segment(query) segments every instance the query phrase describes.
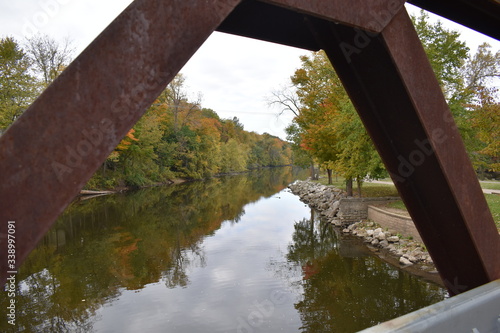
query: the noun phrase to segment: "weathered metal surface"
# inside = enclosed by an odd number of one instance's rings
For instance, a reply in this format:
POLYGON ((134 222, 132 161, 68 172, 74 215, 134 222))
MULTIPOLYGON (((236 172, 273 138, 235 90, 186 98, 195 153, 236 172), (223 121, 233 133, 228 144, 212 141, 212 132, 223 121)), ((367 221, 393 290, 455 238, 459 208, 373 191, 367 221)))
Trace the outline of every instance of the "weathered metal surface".
MULTIPOLYGON (((455 208, 460 215, 460 220, 449 219, 442 221, 436 218, 434 223, 441 223, 445 225, 442 231, 452 236, 456 224, 464 223, 463 229, 459 228, 463 234, 464 238, 471 239, 473 246, 470 251, 476 251, 486 271, 489 281, 500 279, 500 238, 492 216, 473 167, 468 157, 464 144, 449 108, 446 104, 437 80, 429 80, 433 74, 426 55, 409 18, 401 14, 383 33, 384 41, 388 48, 392 58, 399 71, 428 138, 439 165, 440 170, 436 169, 437 173, 442 176, 451 192, 454 203, 450 208, 450 212, 455 208), (405 38, 400 38, 403 32, 405 38)), ((422 190, 433 196, 438 204, 444 199, 439 196, 433 195, 436 190, 432 183, 432 177, 428 177, 427 187, 422 190)), ((460 263, 460 252, 456 254, 460 263)), ((460 238, 449 240, 457 242, 460 238)), ((469 271, 469 276, 476 274, 469 271)), ((442 208, 440 204, 436 209, 442 208)))
POLYGON ((455 294, 474 288, 500 277, 500 238, 453 119, 431 67, 406 11, 401 10, 379 36, 344 26, 311 19, 311 28, 315 33, 319 42, 328 55, 343 82, 396 185, 450 293, 455 294))
POLYGON ((362 0, 350 1, 332 1, 314 0, 310 1, 292 0, 264 0, 260 1, 243 1, 216 30, 239 35, 306 49, 316 51, 320 49, 318 44, 307 25, 307 18, 312 16, 363 29, 374 32, 380 32, 390 22, 392 18, 404 5, 404 0, 379 0, 367 2, 362 0))
POLYGON ((263 1, 309 15, 349 26, 360 28, 364 30, 375 32, 381 32, 387 24, 391 21, 393 16, 404 6, 405 0, 373 0, 369 1, 361 0, 339 1, 310 0, 306 1, 300 0, 263 0, 263 1))
POLYGON ((313 51, 317 51, 320 49, 314 37, 309 30, 304 19, 304 14, 284 8, 265 3, 258 1, 244 1, 227 17, 217 29, 219 31, 262 40, 305 49, 313 51))
POLYGON ((494 38, 500 40, 500 2, 496 0, 413 0, 409 0, 408 2, 429 11, 437 14, 494 38))
POLYGON ((169 82, 222 21, 241 0, 172 0, 168 1, 136 0, 94 41, 0 138, 0 283, 5 281, 7 272, 15 270, 7 266, 7 231, 8 221, 15 221, 15 255, 16 267, 20 264, 50 227, 57 217, 78 193, 85 183, 169 82))
POLYGON ((473 333, 500 332, 500 279, 457 296, 422 309, 364 330, 358 333, 424 333, 433 332, 446 333, 469 332, 473 333))
MULTIPOLYGON (((456 294, 500 277, 500 239, 470 161, 443 95, 414 29, 404 9, 391 2, 377 2, 373 9, 371 5, 348 6, 342 1, 319 2, 315 1, 306 2, 289 0, 265 1, 288 9, 297 6, 299 14, 292 19, 282 16, 283 9, 274 9, 274 22, 293 22, 295 29, 307 27, 315 42, 307 42, 311 49, 325 49, 346 87, 414 219, 421 234, 450 292, 456 294), (387 8, 393 8, 384 24, 382 34, 377 34, 348 26, 361 25, 360 21, 387 8), (347 7, 356 13, 342 14, 347 7), (338 21, 350 23, 337 25, 338 21), (328 20, 320 19, 330 15, 328 20)), ((238 34, 291 45, 288 39, 271 29, 272 21, 257 14, 257 8, 245 12, 249 15, 242 21, 244 11, 236 10, 222 23, 226 32, 238 34), (242 27, 252 21, 265 22, 266 29, 242 27)), ((307 33, 301 32, 299 40, 308 37, 307 33)), ((257 6, 258 2, 248 2, 247 6, 257 6)))
POLYGON ((456 294, 471 289, 500 277, 500 239, 457 130, 436 79, 409 19, 399 0, 355 1, 286 0, 244 1, 233 16, 226 17, 240 1, 236 0, 174 0, 168 1, 136 0, 59 78, 0 139, 0 238, 1 242, 0 271, 5 280, 7 220, 16 221, 17 249, 16 265, 20 263, 119 141, 171 79, 214 29, 312 49, 324 48, 342 80, 403 198, 450 292, 456 294), (252 20, 259 22, 260 16, 264 25, 254 24, 247 29, 243 26, 252 20), (273 17, 279 22, 293 22, 282 27, 273 24, 273 17), (273 10, 272 15, 261 15, 262 8, 273 10), (290 35, 300 36, 300 43, 294 44, 290 35))

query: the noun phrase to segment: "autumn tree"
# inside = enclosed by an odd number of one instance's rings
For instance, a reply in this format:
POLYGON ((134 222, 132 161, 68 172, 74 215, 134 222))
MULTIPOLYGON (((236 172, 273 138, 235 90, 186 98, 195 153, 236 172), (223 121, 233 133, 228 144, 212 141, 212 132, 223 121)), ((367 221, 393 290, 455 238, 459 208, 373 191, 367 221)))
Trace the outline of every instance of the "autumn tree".
POLYGON ((477 137, 484 145, 476 152, 481 156, 479 165, 484 170, 489 170, 497 172, 500 172, 500 103, 493 97, 496 91, 493 89, 489 89, 482 87, 477 93, 479 101, 474 108, 474 113, 472 122, 474 127, 477 131, 477 137))
POLYGON ((184 77, 180 74, 159 96, 139 121, 122 140, 103 166, 103 171, 107 168, 108 172, 94 175, 87 187, 96 188, 100 184, 106 187, 122 184, 134 187, 166 182, 174 178, 193 179, 203 179, 219 174, 245 171, 266 166, 289 165, 291 160, 289 144, 268 134, 259 134, 245 131, 243 125, 237 117, 222 120, 213 109, 202 108, 199 100, 189 100, 184 81, 184 77))
POLYGON ((7 37, 0 40, 0 134, 4 130, 24 112, 37 95, 36 84, 36 80, 30 73, 31 63, 29 58, 25 52, 21 47, 13 38, 7 37))
POLYGON ((494 141, 497 134, 495 128, 499 126, 496 122, 497 95, 494 80, 500 78, 500 52, 493 52, 490 45, 485 43, 479 46, 475 54, 471 56, 468 54, 469 49, 461 39, 459 32, 445 29, 441 22, 431 23, 427 14, 422 11, 418 18, 413 18, 416 29, 438 80, 443 90, 473 165, 480 172, 497 169, 494 161, 496 154, 494 141))
MULTIPOLYGON (((378 177, 383 169, 381 162, 344 89, 340 80, 324 52, 316 52, 308 56, 301 56, 302 65, 290 79, 296 89, 297 99, 301 104, 296 103, 287 105, 300 105, 298 113, 287 130, 290 139, 307 154, 319 162, 327 171, 329 178, 329 183, 332 183, 332 171, 336 171, 346 177, 348 190, 352 193, 352 180, 357 178, 359 187, 364 176, 378 177)), ((281 105, 285 105, 279 101, 294 99, 287 95, 276 102, 281 105)))

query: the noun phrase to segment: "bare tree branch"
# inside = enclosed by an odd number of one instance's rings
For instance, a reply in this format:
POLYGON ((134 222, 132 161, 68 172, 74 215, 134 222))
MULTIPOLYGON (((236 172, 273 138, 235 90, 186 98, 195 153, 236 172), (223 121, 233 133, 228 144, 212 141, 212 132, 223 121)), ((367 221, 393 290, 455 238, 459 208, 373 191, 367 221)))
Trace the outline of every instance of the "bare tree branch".
POLYGON ((278 117, 287 112, 291 111, 295 116, 299 116, 301 107, 300 102, 296 93, 289 87, 284 87, 280 89, 270 93, 273 95, 266 99, 269 106, 276 106, 282 109, 279 111, 278 117))

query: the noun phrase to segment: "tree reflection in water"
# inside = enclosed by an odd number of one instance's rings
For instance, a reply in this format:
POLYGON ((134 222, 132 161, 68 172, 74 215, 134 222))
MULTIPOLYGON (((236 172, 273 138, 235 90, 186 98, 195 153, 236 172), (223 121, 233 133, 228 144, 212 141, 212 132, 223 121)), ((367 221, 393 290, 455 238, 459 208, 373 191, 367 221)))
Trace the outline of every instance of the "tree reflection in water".
MULTIPOLYGON (((247 204, 272 195, 282 190, 294 179, 296 170, 289 168, 276 168, 242 175, 197 182, 182 185, 162 187, 74 202, 58 220, 52 229, 31 254, 19 270, 16 301, 16 326, 12 327, 5 321, 0 322, 0 332, 91 332, 95 322, 99 319, 98 310, 104 305, 119 297, 123 290, 139 290, 148 284, 162 282, 169 288, 184 287, 189 284, 189 270, 195 267, 204 267, 206 260, 202 244, 204 238, 215 233, 224 221, 236 224, 244 213, 243 207, 247 204)), ((5 309, 9 303, 6 293, 0 293, 0 308, 5 309)))
POLYGON ((431 284, 387 264, 370 254, 357 239, 343 238, 334 227, 314 217, 314 211, 309 219, 304 219, 295 223, 295 230, 292 241, 288 248, 287 263, 271 263, 277 274, 286 279, 297 296, 296 307, 300 314, 302 322, 302 332, 356 332, 363 329, 421 308, 444 299, 446 291, 437 285, 431 284))

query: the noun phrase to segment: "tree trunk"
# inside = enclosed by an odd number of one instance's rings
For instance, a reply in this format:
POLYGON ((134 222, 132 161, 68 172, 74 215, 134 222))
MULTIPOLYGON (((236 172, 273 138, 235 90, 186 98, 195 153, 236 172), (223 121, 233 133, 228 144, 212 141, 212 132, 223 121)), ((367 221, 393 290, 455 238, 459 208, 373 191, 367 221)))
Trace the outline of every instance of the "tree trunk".
POLYGON ((358 177, 356 180, 357 180, 358 194, 361 199, 361 193, 362 179, 358 177))
POLYGON ((348 196, 353 196, 353 180, 354 179, 351 178, 347 179, 346 184, 346 191, 348 196))
POLYGON ((328 179, 328 184, 331 185, 332 183, 332 169, 327 169, 328 179))
POLYGON ((317 180, 318 178, 315 172, 314 163, 311 163, 311 179, 313 180, 317 180))

